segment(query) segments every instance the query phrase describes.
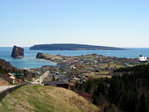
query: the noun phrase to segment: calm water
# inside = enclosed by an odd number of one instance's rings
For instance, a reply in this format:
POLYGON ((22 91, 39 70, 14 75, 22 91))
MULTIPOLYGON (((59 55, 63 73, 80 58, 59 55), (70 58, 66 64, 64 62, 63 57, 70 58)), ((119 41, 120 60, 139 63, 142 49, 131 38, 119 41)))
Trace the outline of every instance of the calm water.
POLYGON ((114 56, 119 57, 134 58, 138 58, 141 53, 143 55, 149 57, 149 48, 135 48, 128 50, 71 50, 57 51, 53 51, 37 50, 29 50, 29 48, 24 48, 25 50, 25 56, 24 58, 20 58, 16 59, 17 58, 13 58, 9 55, 11 55, 12 49, 11 47, 0 47, 0 58, 5 59, 5 60, 10 62, 10 63, 16 67, 21 68, 35 68, 40 67, 44 65, 55 65, 55 63, 50 63, 44 60, 39 60, 35 58, 37 53, 39 52, 51 54, 60 54, 66 56, 77 56, 89 54, 95 53, 100 54, 106 56, 114 56))

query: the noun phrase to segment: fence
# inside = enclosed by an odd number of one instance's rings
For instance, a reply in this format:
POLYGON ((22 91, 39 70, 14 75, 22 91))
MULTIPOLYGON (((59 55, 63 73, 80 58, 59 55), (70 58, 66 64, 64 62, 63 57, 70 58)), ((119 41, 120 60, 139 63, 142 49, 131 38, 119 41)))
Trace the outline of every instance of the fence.
POLYGON ((22 84, 11 88, 9 88, 5 90, 0 93, 0 101, 2 101, 2 99, 6 97, 6 95, 21 87, 26 85, 27 84, 22 84))

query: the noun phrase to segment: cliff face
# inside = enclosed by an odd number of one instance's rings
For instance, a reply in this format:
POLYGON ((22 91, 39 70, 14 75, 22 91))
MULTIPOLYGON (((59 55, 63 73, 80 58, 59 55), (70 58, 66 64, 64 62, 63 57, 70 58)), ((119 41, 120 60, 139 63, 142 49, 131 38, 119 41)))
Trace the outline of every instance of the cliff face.
POLYGON ((15 58, 20 57, 24 57, 24 49, 20 47, 14 46, 12 52, 11 56, 13 57, 17 57, 15 58))

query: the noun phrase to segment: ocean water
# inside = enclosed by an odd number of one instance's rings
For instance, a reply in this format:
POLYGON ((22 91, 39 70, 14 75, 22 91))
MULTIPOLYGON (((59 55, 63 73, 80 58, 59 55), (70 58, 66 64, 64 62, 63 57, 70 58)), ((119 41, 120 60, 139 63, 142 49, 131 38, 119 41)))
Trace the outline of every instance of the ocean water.
POLYGON ((7 61, 8 61, 14 66, 18 68, 35 68, 40 67, 44 65, 56 65, 56 63, 51 63, 47 61, 38 59, 35 58, 38 52, 46 53, 55 55, 58 54, 66 56, 77 56, 89 54, 95 53, 100 54, 106 56, 124 57, 129 58, 138 58, 141 53, 143 55, 149 57, 149 48, 131 48, 127 50, 29 50, 29 48, 27 47, 23 48, 25 49, 25 57, 21 58, 12 58, 11 56, 12 48, 10 47, 0 47, 0 58, 5 59, 7 61))

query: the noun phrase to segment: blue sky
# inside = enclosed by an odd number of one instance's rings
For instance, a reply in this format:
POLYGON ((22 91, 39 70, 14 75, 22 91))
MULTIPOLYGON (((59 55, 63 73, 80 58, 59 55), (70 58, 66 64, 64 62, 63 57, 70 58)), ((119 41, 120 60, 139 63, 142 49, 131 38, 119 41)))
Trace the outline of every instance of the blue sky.
POLYGON ((96 45, 112 46, 125 47, 149 47, 149 0, 0 0, 0 46, 11 46, 15 45, 22 46, 31 46, 35 44, 60 43, 78 43, 96 45))

